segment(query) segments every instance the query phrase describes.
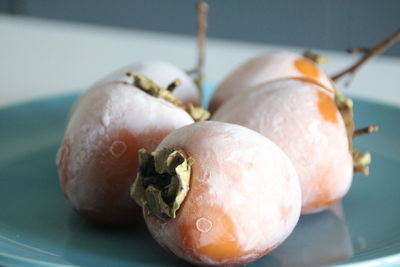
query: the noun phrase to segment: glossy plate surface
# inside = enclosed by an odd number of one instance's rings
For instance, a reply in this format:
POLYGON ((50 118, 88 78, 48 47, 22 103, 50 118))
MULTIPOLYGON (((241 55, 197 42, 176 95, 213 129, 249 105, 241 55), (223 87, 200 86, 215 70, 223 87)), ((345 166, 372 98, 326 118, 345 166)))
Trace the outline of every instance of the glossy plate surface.
MULTIPOLYGON (((59 186, 55 164, 55 154, 62 137, 68 112, 76 96, 65 96, 21 104, 0 110, 0 265, 13 266, 152 266, 182 266, 187 264, 162 250, 152 239, 143 225, 133 229, 107 229, 95 227, 87 223, 75 214, 66 203, 59 186)), ((328 265, 349 266, 400 266, 400 109, 357 99, 354 104, 358 127, 365 126, 370 123, 376 123, 382 127, 379 133, 366 137, 360 137, 356 142, 355 146, 364 152, 367 148, 373 155, 370 177, 355 176, 353 186, 341 205, 319 214, 302 217, 296 229, 286 242, 271 254, 247 266, 311 266, 328 265)))

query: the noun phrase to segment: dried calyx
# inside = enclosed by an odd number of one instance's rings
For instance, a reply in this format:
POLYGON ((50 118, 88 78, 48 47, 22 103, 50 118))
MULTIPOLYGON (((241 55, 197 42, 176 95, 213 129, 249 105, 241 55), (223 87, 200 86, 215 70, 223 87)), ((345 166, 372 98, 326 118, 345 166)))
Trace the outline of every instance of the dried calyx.
POLYGON ((352 151, 353 163, 353 171, 356 173, 360 173, 366 176, 370 175, 369 174, 369 166, 371 162, 371 154, 368 152, 361 154, 358 150, 354 150, 352 151))
POLYGON ((326 57, 322 55, 318 54, 315 53, 309 50, 303 53, 303 57, 309 59, 319 65, 322 64, 326 63, 328 61, 326 57))
MULTIPOLYGON (((360 129, 355 130, 355 127, 353 115, 353 101, 349 98, 345 97, 339 90, 336 90, 335 97, 335 102, 345 124, 349 147, 349 150, 353 159, 353 171, 356 173, 361 173, 366 176, 369 175, 369 166, 371 162, 371 154, 368 152, 362 153, 358 150, 353 150, 352 139, 359 136, 376 132, 380 127, 373 125, 360 129)), ((392 43, 399 35, 399 31, 398 31, 389 38, 390 42, 386 40, 371 50, 366 48, 361 49, 357 49, 357 51, 367 53, 365 57, 348 69, 332 77, 332 81, 336 81, 346 74, 355 72, 367 59, 380 52, 392 43)), ((306 51, 303 55, 304 57, 309 59, 318 64, 326 63, 327 59, 323 56, 314 53, 310 51, 306 51)), ((356 52, 356 50, 352 50, 352 52, 356 52)))
POLYGON ((189 186, 192 161, 183 150, 164 149, 160 151, 153 152, 150 154, 142 148, 139 152, 139 170, 134 184, 131 189, 131 195, 135 200, 139 206, 147 208, 152 213, 160 218, 166 219, 175 218, 177 212, 185 198, 189 190, 189 186))
POLYGON ((352 151, 352 140, 355 129, 353 114, 353 101, 349 98, 345 97, 343 94, 338 91, 337 91, 335 95, 335 102, 338 109, 343 119, 346 128, 349 146, 349 150, 352 151))
POLYGON ((143 75, 137 74, 139 75, 133 75, 129 72, 125 74, 128 76, 133 76, 133 85, 141 90, 146 93, 157 98, 163 99, 173 104, 178 107, 183 109, 192 117, 194 121, 202 121, 206 120, 210 117, 210 113, 206 110, 201 107, 197 107, 190 103, 186 104, 182 103, 179 99, 172 94, 173 89, 180 85, 180 80, 178 79, 174 81, 166 88, 161 87, 150 79, 143 75))
MULTIPOLYGON (((349 144, 349 149, 352 155, 353 159, 354 172, 358 172, 368 176, 369 172, 369 166, 371 162, 371 156, 369 152, 362 154, 357 150, 353 150, 352 145, 352 138, 378 131, 378 126, 374 125, 368 126, 368 127, 356 130, 354 129, 353 110, 352 111, 353 104, 352 100, 343 96, 340 92, 337 92, 335 96, 335 102, 343 118, 346 125, 347 133, 349 144)), ((346 75, 353 74, 370 59, 375 56, 376 56, 384 51, 398 40, 400 39, 400 29, 398 29, 372 48, 367 48, 365 47, 349 49, 348 53, 362 53, 363 55, 360 59, 348 68, 331 77, 334 82, 336 82, 346 75)), ((345 85, 349 85, 348 81, 345 85)))
POLYGON ((369 175, 369 166, 371 162, 371 154, 368 152, 362 154, 357 150, 353 150, 352 143, 352 139, 358 136, 375 132, 379 129, 377 125, 372 125, 362 129, 355 130, 353 115, 353 101, 345 96, 338 91, 335 95, 335 101, 341 115, 344 121, 346 129, 349 146, 349 150, 352 155, 353 159, 353 171, 356 173, 361 173, 365 175, 369 175))

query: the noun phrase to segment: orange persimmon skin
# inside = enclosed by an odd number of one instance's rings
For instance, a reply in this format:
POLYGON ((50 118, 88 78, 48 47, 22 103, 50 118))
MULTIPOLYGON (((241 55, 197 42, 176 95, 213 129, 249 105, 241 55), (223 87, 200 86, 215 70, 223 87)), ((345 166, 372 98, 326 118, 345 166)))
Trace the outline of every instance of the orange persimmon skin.
POLYGON ((314 63, 309 60, 305 58, 299 58, 295 60, 294 61, 294 65, 296 70, 300 73, 306 77, 318 80, 321 76, 320 71, 314 63))
POLYGON ((290 233, 297 222, 300 212, 301 198, 297 175, 285 154, 275 145, 267 139, 256 133, 241 126, 217 122, 202 122, 186 126, 174 131, 162 141, 157 150, 165 148, 183 149, 193 160, 189 192, 177 213, 177 217, 172 219, 160 219, 144 208, 145 221, 152 236, 164 247, 185 260, 198 265, 225 265, 229 266, 247 263, 268 253, 280 244, 290 233))
POLYGON ((229 99, 234 96, 257 85, 278 79, 293 77, 298 78, 304 78, 311 79, 319 83, 333 91, 335 90, 335 85, 325 73, 322 69, 317 66, 314 62, 298 54, 287 52, 272 52, 252 58, 233 70, 222 82, 215 91, 209 106, 209 110, 213 113, 224 103, 229 99))
POLYGON ((118 83, 108 83, 88 90, 78 101, 69 121, 65 135, 57 156, 57 162, 60 184, 66 198, 73 208, 83 217, 95 223, 102 224, 126 224, 142 220, 141 210, 130 197, 130 188, 135 179, 138 165, 137 154, 139 149, 144 148, 154 150, 164 137, 175 129, 193 122, 190 116, 184 111, 163 100, 157 99, 128 84, 118 83))
POLYGON ((213 116, 212 120, 234 123, 250 128, 262 134, 277 144, 288 156, 292 161, 298 173, 302 191, 302 213, 306 214, 316 212, 325 209, 340 200, 348 191, 352 182, 353 164, 348 142, 345 125, 334 101, 332 92, 314 82, 310 82, 304 79, 282 79, 259 85, 232 98, 219 108, 213 116))

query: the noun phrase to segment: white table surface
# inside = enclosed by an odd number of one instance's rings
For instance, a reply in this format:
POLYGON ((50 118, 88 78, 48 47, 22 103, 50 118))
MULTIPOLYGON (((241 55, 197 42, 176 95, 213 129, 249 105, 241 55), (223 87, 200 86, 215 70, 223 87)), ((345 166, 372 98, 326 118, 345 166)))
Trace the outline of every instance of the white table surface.
MULTIPOLYGON (((124 65, 143 60, 156 59, 168 61, 184 69, 190 69, 194 66, 196 59, 196 41, 193 37, 92 25, 22 17, 0 14, 0 107, 28 100, 70 93, 80 91, 86 88, 92 83, 106 74, 124 65)), ((400 106, 400 58, 381 56, 374 59, 361 69, 357 74, 348 90, 351 95, 400 106)), ((287 47, 214 39, 209 38, 207 45, 206 76, 208 81, 217 83, 230 71, 239 64, 249 58, 261 53, 273 50, 289 50, 297 52, 303 52, 305 48, 287 47)), ((357 56, 332 51, 314 50, 327 56, 330 61, 323 66, 329 74, 334 74, 356 60, 357 56)))

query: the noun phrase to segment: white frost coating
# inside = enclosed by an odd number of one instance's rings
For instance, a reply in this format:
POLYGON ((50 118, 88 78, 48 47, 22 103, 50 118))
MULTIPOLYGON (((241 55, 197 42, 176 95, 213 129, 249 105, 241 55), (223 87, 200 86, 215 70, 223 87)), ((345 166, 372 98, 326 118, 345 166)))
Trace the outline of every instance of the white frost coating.
POLYGON ((121 206, 132 205, 129 195, 128 179, 132 180, 135 176, 137 163, 134 158, 138 149, 143 147, 148 150, 154 150, 163 137, 173 130, 185 125, 193 123, 192 118, 183 110, 163 100, 155 98, 130 85, 119 83, 108 83, 91 89, 81 96, 68 123, 63 143, 68 145, 61 148, 59 153, 68 148, 68 153, 64 153, 64 164, 60 164, 60 155, 57 158, 61 183, 65 194, 74 207, 79 209, 102 212, 106 209, 114 208, 116 213, 121 206), (126 187, 119 200, 113 196, 118 193, 110 190, 119 190, 126 187))
POLYGON ((183 205, 178 212, 177 219, 164 222, 152 216, 145 216, 149 228, 152 234, 161 245, 167 247, 177 255, 191 262, 198 264, 231 264, 242 262, 247 258, 254 258, 262 255, 282 242, 290 233, 297 222, 300 213, 301 199, 298 177, 288 157, 273 143, 259 134, 246 128, 236 125, 217 122, 201 122, 180 128, 169 135, 162 141, 157 150, 164 148, 179 148, 184 150, 193 160, 190 190, 183 205), (229 260, 218 261, 195 251, 214 243, 213 235, 218 235, 217 231, 228 231, 233 228, 226 238, 237 244, 239 250, 242 254, 229 260), (182 242, 189 237, 181 235, 180 226, 187 224, 198 230, 198 218, 205 218, 211 221, 213 226, 207 233, 201 233, 195 242, 196 246, 191 253, 185 253, 182 242), (161 231, 159 225, 165 222, 165 226, 161 231))
POLYGON ((108 127, 110 123, 110 116, 107 112, 103 114, 102 121, 104 127, 108 127))
MULTIPOLYGON (((236 95, 243 91, 259 84, 277 79, 292 77, 304 77, 305 75, 301 73, 294 67, 294 60, 304 58, 301 55, 289 52, 272 52, 252 58, 235 69, 229 74, 216 90, 210 104, 210 108, 213 113, 219 106, 231 97, 236 95)), ((328 88, 332 88, 332 83, 328 76, 321 70, 320 71, 320 76, 317 80, 328 88)), ((317 66, 316 65, 316 69, 321 69, 317 66)))
MULTIPOLYGON (((236 191, 234 191, 233 193, 232 191, 233 199, 232 197, 232 201, 235 205, 239 205, 246 201, 246 199, 240 192, 236 191)), ((247 189, 250 187, 251 188, 250 186, 246 186, 244 189, 244 190, 249 191, 251 190, 247 189)))
POLYGON ((149 78, 161 86, 165 88, 176 79, 180 79, 182 84, 173 90, 173 94, 185 103, 191 102, 197 105, 200 104, 200 96, 198 88, 190 77, 183 71, 170 63, 159 61, 147 61, 133 64, 124 67, 108 75, 104 78, 96 82, 92 87, 97 87, 102 84, 118 81, 132 83, 132 77, 128 77, 125 73, 129 72, 133 74, 142 74, 149 78))
POLYGON ((337 123, 324 120, 318 108, 318 91, 326 92, 316 85, 291 79, 287 79, 263 84, 255 87, 250 92, 243 92, 227 101, 213 116, 213 120, 235 123, 257 131, 270 139, 283 149, 292 161, 299 175, 302 189, 303 212, 317 211, 317 209, 303 209, 323 200, 332 201, 342 198, 347 192, 352 182, 352 158, 349 152, 345 126, 339 112, 336 113, 337 123))

